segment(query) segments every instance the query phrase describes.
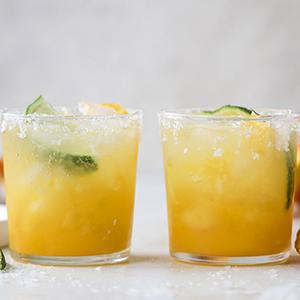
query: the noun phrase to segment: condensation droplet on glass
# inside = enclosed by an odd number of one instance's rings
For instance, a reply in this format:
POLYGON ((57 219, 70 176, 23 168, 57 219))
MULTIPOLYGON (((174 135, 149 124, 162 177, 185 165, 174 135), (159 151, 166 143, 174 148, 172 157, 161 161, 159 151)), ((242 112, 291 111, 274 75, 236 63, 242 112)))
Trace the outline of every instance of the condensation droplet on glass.
POLYGON ((22 139, 26 138, 26 133, 24 129, 22 128, 20 128, 20 130, 17 134, 18 137, 22 139))
POLYGON ((220 193, 223 192, 223 181, 221 180, 217 180, 215 186, 215 188, 216 192, 220 193))
POLYGON ((195 183, 199 183, 201 180, 201 176, 197 175, 198 174, 193 174, 191 177, 193 182, 195 183))
POLYGON ((118 181, 116 182, 115 183, 112 188, 114 192, 115 191, 119 191, 121 187, 120 183, 118 181))
POLYGON ((261 157, 260 156, 257 152, 252 152, 251 156, 252 154, 252 157, 253 160, 257 160, 261 157))
POLYGON ((213 157, 221 157, 223 155, 224 151, 222 148, 219 148, 215 150, 213 155, 215 156, 213 157))

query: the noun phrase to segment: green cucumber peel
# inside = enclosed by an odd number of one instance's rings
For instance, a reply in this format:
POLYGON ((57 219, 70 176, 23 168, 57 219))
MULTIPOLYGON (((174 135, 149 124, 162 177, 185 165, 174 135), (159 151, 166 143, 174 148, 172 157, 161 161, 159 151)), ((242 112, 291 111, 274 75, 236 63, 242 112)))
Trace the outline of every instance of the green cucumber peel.
POLYGON ((220 116, 224 115, 231 116, 229 115, 236 116, 241 116, 260 115, 252 109, 249 109, 241 106, 229 105, 225 105, 221 107, 214 110, 208 111, 210 110, 200 112, 205 115, 211 115, 220 116))
POLYGON ((296 143, 293 143, 293 138, 292 140, 289 144, 288 152, 286 154, 287 174, 287 183, 286 202, 286 209, 288 210, 290 207, 292 203, 294 193, 295 181, 296 158, 297 149, 296 148, 296 143))
POLYGON ((36 100, 27 107, 25 114, 28 115, 36 113, 37 114, 38 114, 57 115, 58 113, 52 106, 45 101, 42 95, 40 95, 36 100))
POLYGON ((98 165, 96 161, 92 156, 88 155, 76 155, 55 151, 51 151, 49 152, 48 153, 49 163, 52 164, 57 164, 63 166, 66 171, 73 173, 88 173, 93 172, 98 170, 98 165))
POLYGON ((7 264, 6 263, 5 257, 1 249, 0 250, 0 269, 1 271, 4 270, 7 264))

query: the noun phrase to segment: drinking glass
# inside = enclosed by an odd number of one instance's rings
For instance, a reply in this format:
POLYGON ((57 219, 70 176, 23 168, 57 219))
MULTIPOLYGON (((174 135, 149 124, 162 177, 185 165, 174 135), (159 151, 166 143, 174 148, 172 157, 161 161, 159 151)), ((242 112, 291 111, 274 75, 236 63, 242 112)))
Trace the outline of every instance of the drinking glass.
POLYGON ((185 109, 172 111, 162 111, 159 115, 163 152, 168 209, 170 254, 176 259, 187 262, 223 265, 246 265, 282 262, 288 258, 291 241, 293 198, 297 136, 297 116, 286 110, 259 110, 260 115, 250 118, 224 116, 202 115, 201 110, 185 109))
POLYGON ((140 136, 142 115, 140 111, 131 111, 126 115, 84 116, 26 115, 16 112, 5 112, 2 117, 2 129, 4 153, 4 167, 9 226, 9 244, 12 255, 17 261, 56 265, 83 265, 110 264, 125 261, 129 256, 133 216, 137 158, 140 136))

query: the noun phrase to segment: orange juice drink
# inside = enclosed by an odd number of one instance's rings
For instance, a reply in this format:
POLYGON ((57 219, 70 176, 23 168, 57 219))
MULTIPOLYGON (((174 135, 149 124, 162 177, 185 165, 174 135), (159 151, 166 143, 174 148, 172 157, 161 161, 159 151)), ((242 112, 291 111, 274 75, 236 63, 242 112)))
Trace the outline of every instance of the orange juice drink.
POLYGON ((89 114, 82 114, 81 112, 63 115, 39 98, 27 114, 11 113, 4 113, 2 124, 4 155, 5 177, 9 222, 9 244, 13 257, 18 260, 40 264, 73 265, 107 264, 124 261, 129 257, 133 215, 137 158, 141 124, 141 115, 139 111, 119 112, 117 106, 109 108, 103 106, 99 111, 92 106, 84 103, 84 113, 90 109, 89 114))
POLYGON ((181 111, 166 111, 159 113, 160 120, 164 162, 169 222, 169 241, 171 255, 179 260, 196 263, 246 265, 270 263, 284 261, 288 258, 291 240, 293 197, 297 138, 295 116, 288 111, 263 111, 259 113, 243 108, 228 105, 214 111, 185 110, 181 111))

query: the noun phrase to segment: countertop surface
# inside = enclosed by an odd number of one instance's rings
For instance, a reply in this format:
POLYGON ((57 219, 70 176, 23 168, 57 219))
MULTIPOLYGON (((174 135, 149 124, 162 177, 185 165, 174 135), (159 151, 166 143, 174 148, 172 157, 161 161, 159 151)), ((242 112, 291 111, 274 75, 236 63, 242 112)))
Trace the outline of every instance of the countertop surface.
MULTIPOLYGON (((132 254, 128 263, 111 266, 69 268, 57 267, 44 267, 17 263, 12 261, 6 248, 5 252, 8 262, 8 267, 4 272, 0 272, 0 296, 1 300, 68 299, 76 300, 81 299, 91 300, 98 299, 227 299, 247 299, 296 300, 300 299, 300 257, 293 252, 289 262, 283 265, 255 267, 209 267, 180 263, 175 261, 168 256, 167 223, 163 179, 155 176, 145 176, 138 180, 137 187, 135 218, 132 246, 132 254)), ((298 219, 293 226, 299 229, 300 223, 298 219)))

